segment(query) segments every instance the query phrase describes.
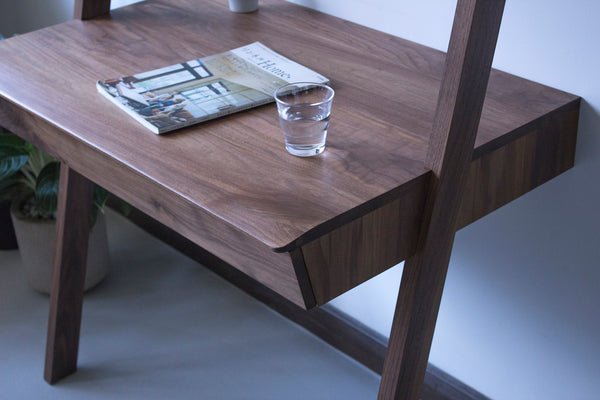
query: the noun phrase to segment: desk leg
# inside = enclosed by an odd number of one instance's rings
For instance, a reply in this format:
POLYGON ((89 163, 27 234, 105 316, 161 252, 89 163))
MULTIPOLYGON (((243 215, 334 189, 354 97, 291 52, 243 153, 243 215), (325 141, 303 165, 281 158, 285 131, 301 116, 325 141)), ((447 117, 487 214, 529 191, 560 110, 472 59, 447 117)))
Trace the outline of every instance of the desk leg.
POLYGON ((379 400, 418 399, 423 381, 455 235, 459 211, 467 173, 471 160, 504 7, 505 0, 458 0, 437 106, 425 165, 432 170, 428 197, 423 213, 423 219, 417 252, 405 262, 403 275, 379 392, 379 400))
POLYGON ((61 167, 56 229, 56 240, 51 292, 44 379, 52 384, 76 371, 84 285, 91 212, 93 186, 91 182, 63 163, 61 167))
POLYGON ((437 318, 447 271, 449 258, 453 240, 449 240, 444 249, 440 249, 442 254, 431 251, 419 253, 405 261, 404 270, 383 370, 378 399, 381 400, 418 399, 420 394, 427 367, 428 358, 437 318))

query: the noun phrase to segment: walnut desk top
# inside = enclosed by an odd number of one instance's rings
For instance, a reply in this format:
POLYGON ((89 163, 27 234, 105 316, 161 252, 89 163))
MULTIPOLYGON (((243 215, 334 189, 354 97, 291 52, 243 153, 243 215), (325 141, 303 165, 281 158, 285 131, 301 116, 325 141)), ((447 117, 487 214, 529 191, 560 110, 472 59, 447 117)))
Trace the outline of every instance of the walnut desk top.
MULTIPOLYGON (((0 124, 44 149, 80 173, 302 307, 318 306, 405 259, 414 250, 429 173, 423 166, 444 63, 444 53, 283 1, 261 0, 260 11, 248 14, 229 13, 226 1, 167 0, 137 3, 89 21, 75 20, 0 42, 0 124), (330 78, 336 93, 325 154, 312 158, 297 158, 286 153, 274 103, 157 137, 97 93, 96 80, 131 74, 226 51, 258 40, 280 53, 330 78)), ((571 167, 573 163, 580 98, 498 71, 492 72, 461 212, 462 227, 571 167)))

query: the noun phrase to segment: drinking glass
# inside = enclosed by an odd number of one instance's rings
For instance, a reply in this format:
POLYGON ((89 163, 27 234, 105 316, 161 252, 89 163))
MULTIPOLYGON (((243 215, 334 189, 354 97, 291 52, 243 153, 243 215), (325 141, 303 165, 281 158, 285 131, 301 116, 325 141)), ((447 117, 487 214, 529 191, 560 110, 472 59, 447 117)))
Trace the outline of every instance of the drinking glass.
POLYGON ((274 96, 277 104, 280 122, 284 135, 286 149, 290 153, 297 156, 305 157, 318 155, 324 151, 330 118, 332 101, 334 96, 334 90, 325 84, 306 82, 286 84, 276 90, 274 96))

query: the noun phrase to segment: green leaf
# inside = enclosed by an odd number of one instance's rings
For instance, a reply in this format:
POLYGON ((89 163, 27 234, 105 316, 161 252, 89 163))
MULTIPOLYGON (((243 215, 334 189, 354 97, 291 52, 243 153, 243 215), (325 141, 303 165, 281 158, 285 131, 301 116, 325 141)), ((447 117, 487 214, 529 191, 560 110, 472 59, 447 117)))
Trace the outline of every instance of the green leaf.
POLYGON ((11 200, 17 196, 18 196, 18 187, 20 182, 19 178, 15 177, 16 176, 12 176, 7 178, 0 181, 0 200, 11 200))
POLYGON ((133 207, 130 203, 123 201, 125 200, 120 199, 121 205, 121 209, 122 213, 125 217, 129 217, 133 209, 133 207))
POLYGON ((93 194, 93 202, 94 206, 100 209, 104 207, 107 200, 108 195, 108 191, 100 186, 98 185, 94 185, 93 194))
POLYGON ((5 132, 0 133, 0 145, 3 145, 17 147, 25 147, 27 142, 18 136, 7 131, 5 132))
POLYGON ((4 142, 0 145, 0 181, 1 181, 17 173, 27 162, 29 158, 29 155, 24 146, 19 146, 5 145, 4 142))
POLYGON ((102 213, 108 196, 108 191, 98 185, 94 185, 93 194, 93 203, 91 213, 91 221, 90 226, 92 229, 96 222, 99 210, 102 213))
POLYGON ((36 183, 35 196, 40 208, 49 213, 53 213, 56 212, 58 195, 60 170, 60 162, 55 161, 46 165, 41 171, 37 179, 36 183))
POLYGON ((34 176, 38 176, 42 169, 51 162, 56 160, 44 152, 40 149, 32 145, 29 151, 29 160, 27 168, 34 176))
POLYGON ((5 190, 18 183, 18 179, 14 176, 12 176, 5 179, 1 180, 0 181, 0 193, 5 190))

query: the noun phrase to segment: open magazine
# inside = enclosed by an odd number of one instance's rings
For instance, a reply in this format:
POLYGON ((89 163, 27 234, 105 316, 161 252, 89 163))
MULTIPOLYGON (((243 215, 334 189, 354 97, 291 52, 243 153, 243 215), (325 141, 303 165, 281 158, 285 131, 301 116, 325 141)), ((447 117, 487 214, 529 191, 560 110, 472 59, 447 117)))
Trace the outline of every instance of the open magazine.
POLYGON ((261 105, 273 101, 273 93, 280 86, 293 82, 308 82, 327 83, 328 79, 313 71, 288 59, 273 51, 259 42, 257 42, 223 53, 125 77, 98 81, 97 86, 98 91, 138 121, 156 134, 160 134, 186 126, 261 105))

